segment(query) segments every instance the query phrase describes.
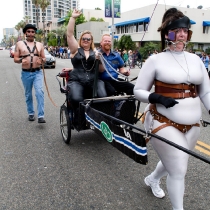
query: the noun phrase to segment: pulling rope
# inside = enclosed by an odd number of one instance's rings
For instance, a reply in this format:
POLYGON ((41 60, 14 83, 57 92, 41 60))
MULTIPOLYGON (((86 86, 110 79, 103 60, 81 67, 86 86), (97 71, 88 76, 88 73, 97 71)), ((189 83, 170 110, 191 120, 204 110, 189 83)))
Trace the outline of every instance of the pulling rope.
POLYGON ((152 14, 150 18, 150 21, 148 23, 142 38, 140 42, 140 45, 143 40, 147 30, 152 18, 156 8, 158 4, 158 1, 160 0, 157 0, 157 2, 153 10, 152 14))
POLYGON ((117 82, 126 82, 128 80, 128 76, 126 76, 121 73, 112 67, 108 61, 103 57, 102 53, 99 52, 98 54, 100 58, 100 60, 105 70, 110 77, 111 78, 117 82), (107 69, 106 64, 114 71, 114 72, 123 77, 124 77, 125 81, 122 81, 118 80, 112 76, 108 69, 107 69), (105 65, 105 61, 106 63, 105 65))
POLYGON ((45 85, 48 95, 49 98, 52 103, 55 107, 58 107, 55 103, 51 97, 51 95, 50 95, 47 83, 46 78, 44 67, 44 65, 42 62, 42 68, 44 77, 44 81, 45 85))
MULTIPOLYGON (((47 83, 46 78, 44 67, 44 63, 42 61, 42 68, 44 77, 44 81, 45 85, 48 95, 49 98, 52 103, 55 107, 58 107, 55 103, 51 97, 51 95, 50 95, 47 83)), ((38 50, 36 45, 36 48, 39 58, 41 58, 40 52, 38 50)))

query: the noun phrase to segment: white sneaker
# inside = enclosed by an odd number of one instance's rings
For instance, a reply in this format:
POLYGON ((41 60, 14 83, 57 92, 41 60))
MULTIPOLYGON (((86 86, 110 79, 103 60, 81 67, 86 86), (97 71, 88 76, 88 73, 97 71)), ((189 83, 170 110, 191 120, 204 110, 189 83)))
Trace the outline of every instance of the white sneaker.
POLYGON ((155 182, 150 180, 150 175, 148 176, 144 179, 145 184, 148 186, 150 186, 155 197, 156 196, 158 198, 163 198, 165 195, 164 191, 160 188, 159 183, 160 185, 160 180, 159 182, 155 182))

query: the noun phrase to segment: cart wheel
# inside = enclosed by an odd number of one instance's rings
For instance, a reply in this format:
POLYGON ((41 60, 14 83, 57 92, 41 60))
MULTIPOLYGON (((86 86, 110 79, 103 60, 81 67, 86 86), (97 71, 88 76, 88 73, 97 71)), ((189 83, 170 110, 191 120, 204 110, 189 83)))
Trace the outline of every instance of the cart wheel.
POLYGON ((65 143, 68 144, 70 143, 71 135, 71 120, 70 120, 67 108, 65 105, 62 105, 60 109, 60 127, 62 136, 65 143))

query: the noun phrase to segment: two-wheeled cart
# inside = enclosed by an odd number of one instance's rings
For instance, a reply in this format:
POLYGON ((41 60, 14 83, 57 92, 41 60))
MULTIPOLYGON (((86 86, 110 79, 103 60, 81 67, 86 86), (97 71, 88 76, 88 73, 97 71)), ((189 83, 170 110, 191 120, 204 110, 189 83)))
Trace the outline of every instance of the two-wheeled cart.
POLYGON ((136 100, 134 96, 122 95, 118 95, 113 97, 97 98, 90 98, 86 99, 79 104, 79 114, 75 115, 74 110, 68 97, 70 91, 67 87, 67 83, 69 76, 69 72, 61 72, 56 76, 58 81, 60 85, 60 92, 66 95, 65 101, 60 108, 60 128, 63 139, 66 144, 69 144, 71 140, 71 134, 72 130, 80 131, 90 129, 99 135, 104 138, 111 144, 119 150, 137 162, 143 164, 147 164, 147 152, 146 143, 145 139, 141 130, 134 126, 139 120, 139 114, 140 102, 136 100), (76 115, 77 119, 74 119, 76 115))

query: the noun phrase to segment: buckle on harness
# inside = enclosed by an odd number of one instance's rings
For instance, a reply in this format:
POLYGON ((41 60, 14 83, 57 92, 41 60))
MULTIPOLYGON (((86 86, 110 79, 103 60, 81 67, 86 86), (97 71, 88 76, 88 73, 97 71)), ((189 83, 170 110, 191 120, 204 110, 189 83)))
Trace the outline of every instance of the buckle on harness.
POLYGON ((145 138, 146 141, 148 142, 151 138, 150 134, 149 136, 147 131, 146 134, 142 137, 145 138))
POLYGON ((183 127, 183 133, 187 133, 187 130, 186 125, 184 129, 183 127))
POLYGON ((205 123, 204 122, 202 118, 201 117, 200 121, 203 127, 207 127, 207 124, 205 123))

